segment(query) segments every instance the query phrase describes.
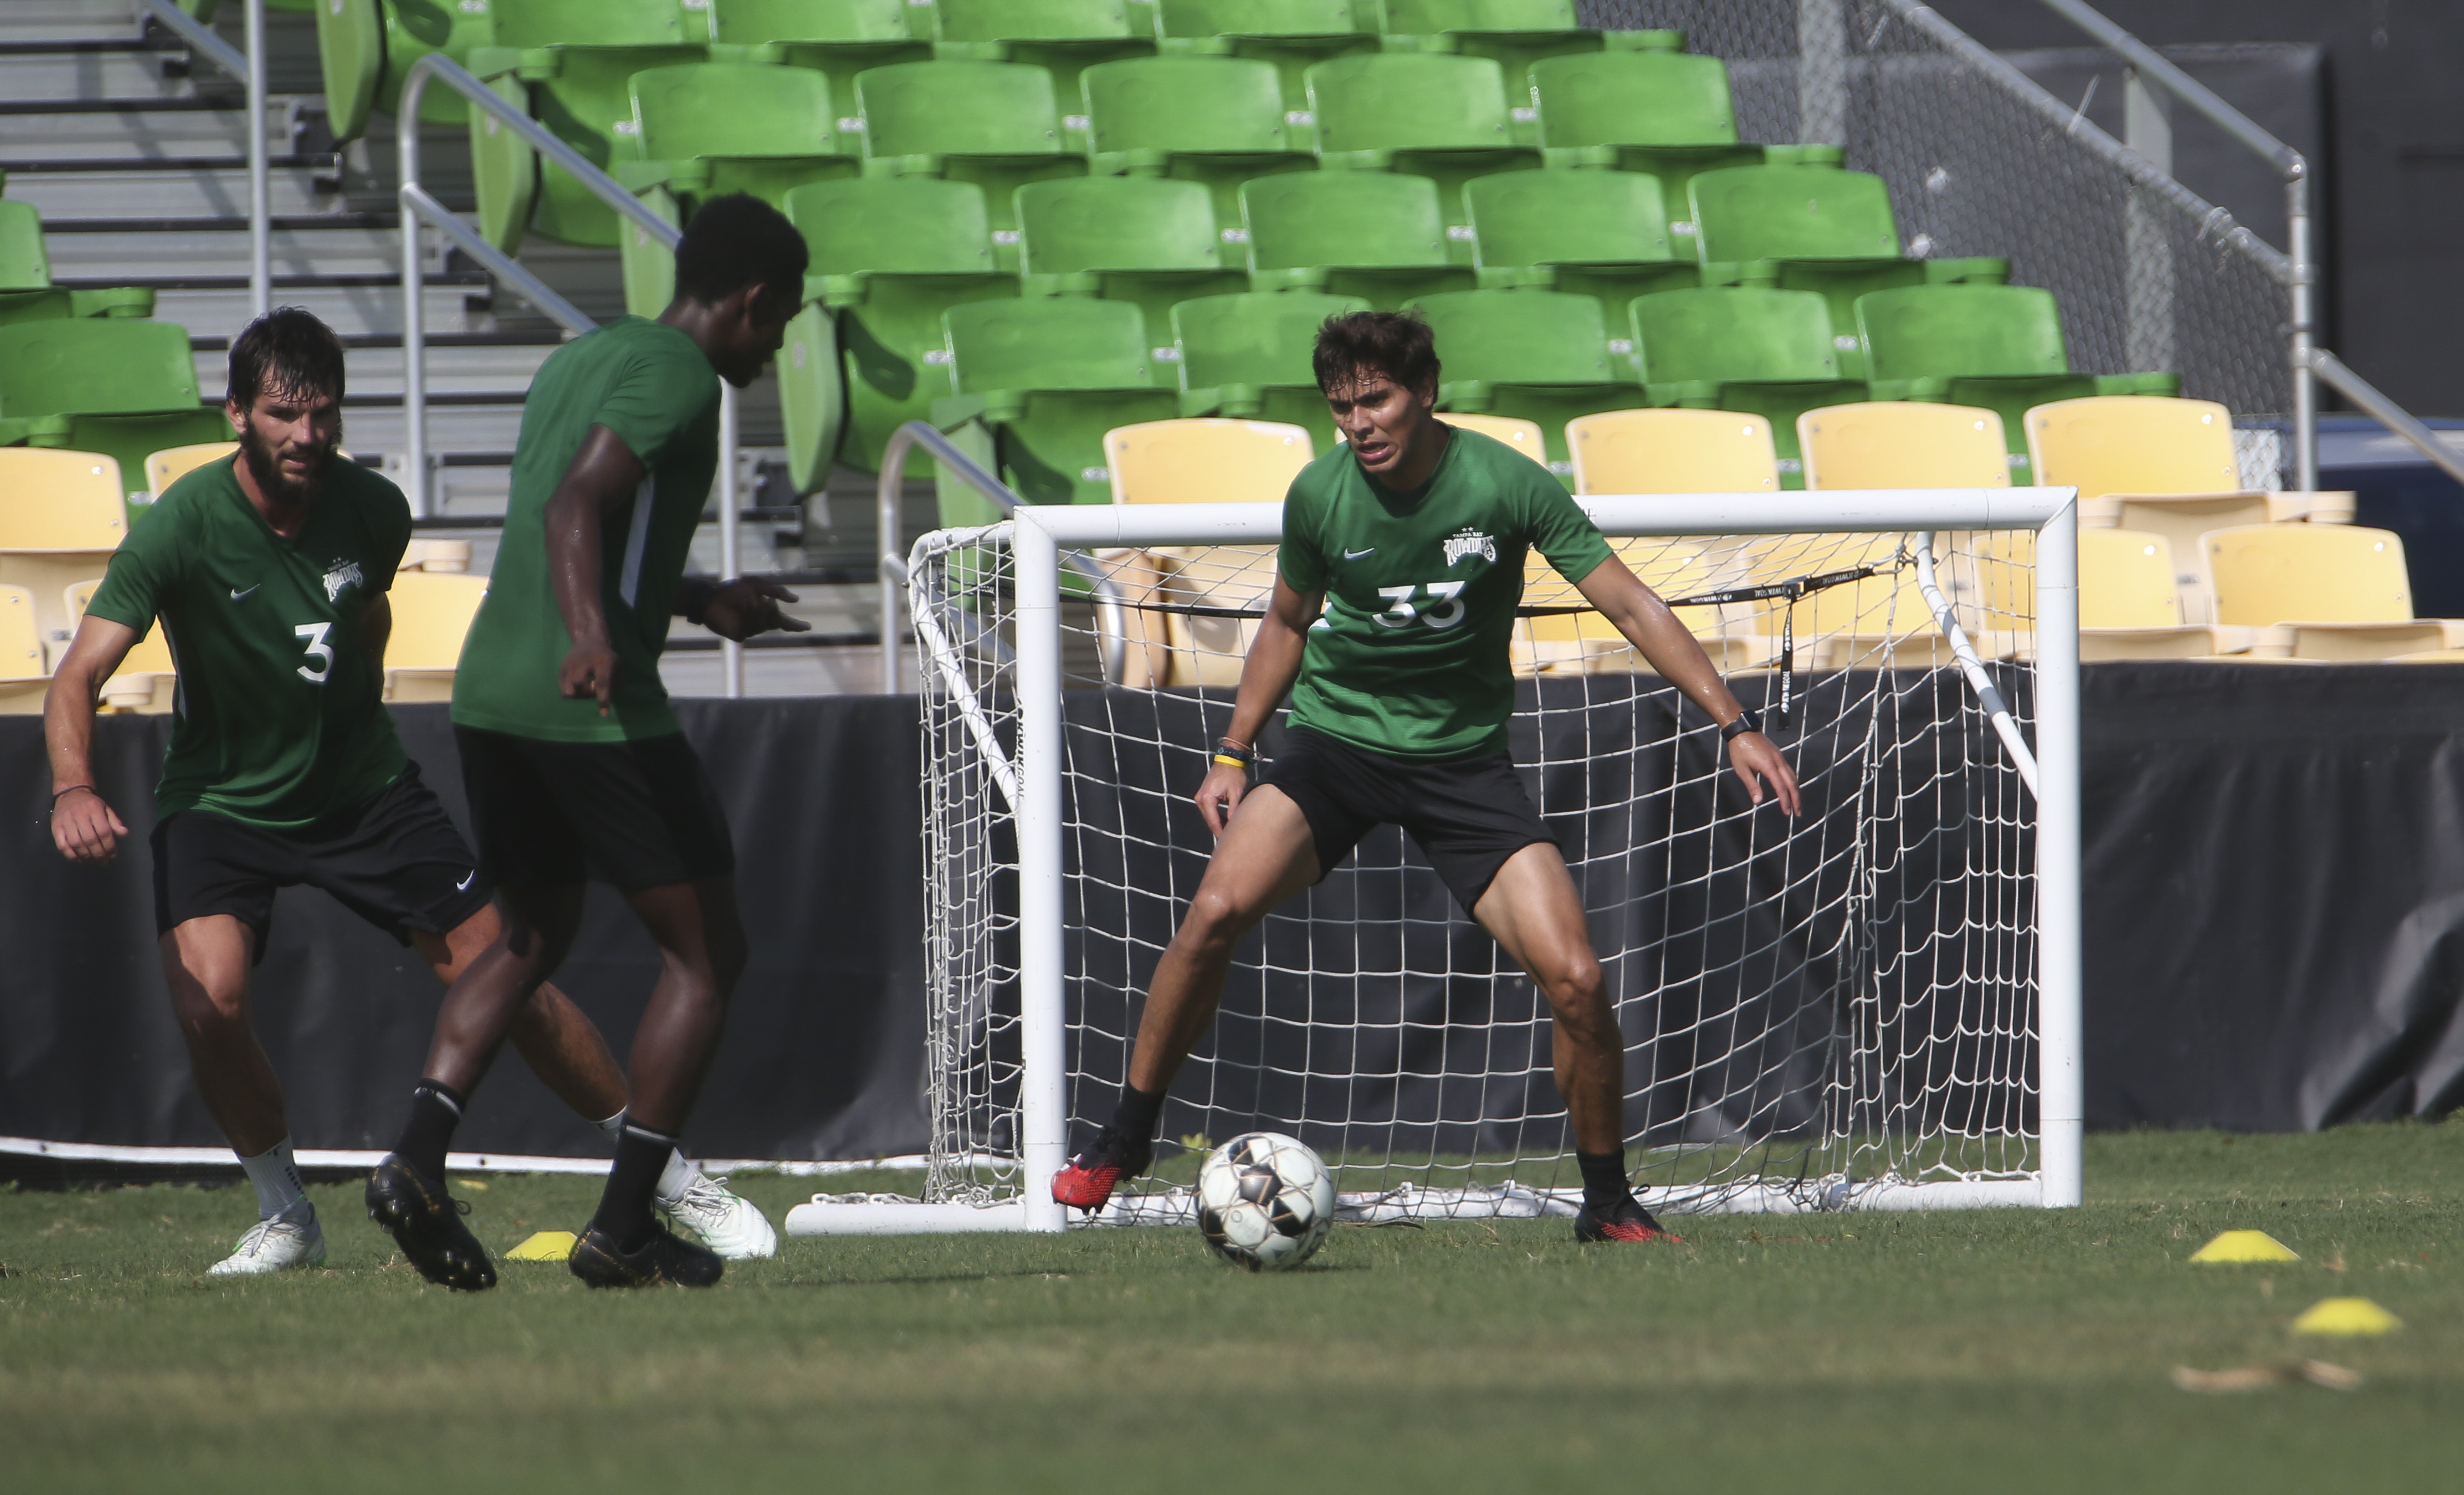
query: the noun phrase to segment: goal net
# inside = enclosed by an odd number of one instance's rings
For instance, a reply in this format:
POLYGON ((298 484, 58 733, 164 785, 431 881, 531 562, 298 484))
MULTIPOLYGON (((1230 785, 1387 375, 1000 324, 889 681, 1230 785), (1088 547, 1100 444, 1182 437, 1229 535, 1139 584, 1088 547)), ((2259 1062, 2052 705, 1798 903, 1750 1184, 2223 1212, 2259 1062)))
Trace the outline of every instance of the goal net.
MULTIPOLYGON (((1573 870, 1624 1037, 1628 1160, 1647 1204, 1675 1212, 2069 1202, 2076 1198, 2076 629, 2067 489, 1579 499, 1635 570, 1672 603, 1798 771, 1804 815, 1751 806, 1714 728, 1534 555, 1516 639, 1512 755, 1573 870)), ((1051 1228, 1046 1178, 1116 1104, 1146 984, 1204 870, 1212 843, 1190 799, 1229 719, 1242 661, 1273 579, 1276 504, 1021 510, 1014 521, 927 535, 913 548, 909 588, 922 677, 931 1144, 927 1205, 1051 1228)), ((1571 1214, 1579 1191, 1543 996, 1460 909, 1401 832, 1389 826, 1242 943, 1218 1019, 1170 1089, 1163 1141, 1287 1131, 1326 1155, 1351 1217, 1571 1214)), ((1123 1193, 1100 1220, 1126 1223, 1188 1218, 1182 1192, 1123 1193)))

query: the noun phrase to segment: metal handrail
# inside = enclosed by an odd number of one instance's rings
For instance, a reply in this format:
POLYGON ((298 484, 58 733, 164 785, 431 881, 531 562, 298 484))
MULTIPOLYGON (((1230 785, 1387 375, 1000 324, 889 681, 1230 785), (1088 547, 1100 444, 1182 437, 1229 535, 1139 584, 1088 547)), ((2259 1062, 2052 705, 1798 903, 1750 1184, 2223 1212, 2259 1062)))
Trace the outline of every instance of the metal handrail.
MULTIPOLYGON (((429 80, 441 81, 500 122, 671 252, 683 233, 581 154, 445 55, 435 52, 417 60, 407 73, 401 90, 397 130, 401 209, 406 440, 406 474, 414 514, 425 518, 433 515, 428 441, 421 223, 431 224, 495 276, 566 329, 580 336, 598 324, 510 256, 495 248, 423 188, 420 178, 419 108, 429 80)), ((737 389, 722 379, 717 484, 723 581, 737 578, 740 561, 737 389)), ((723 639, 724 692, 730 699, 742 696, 742 645, 723 639)))
MULTIPOLYGON (((992 473, 986 472, 935 428, 923 421, 907 421, 885 442, 876 490, 876 518, 881 585, 880 605, 881 690, 886 694, 899 691, 899 600, 909 582, 909 568, 903 541, 902 490, 905 465, 911 452, 919 448, 993 504, 1005 518, 1014 517, 1025 502, 992 473)), ((1065 551, 1061 562, 1088 578, 1104 612, 1107 645, 1103 664, 1108 681, 1120 679, 1127 653, 1127 605, 1111 580, 1079 552, 1065 551)))
POLYGON ((166 0, 140 0, 145 15, 183 37, 191 49, 244 83, 247 98, 251 253, 250 282, 252 317, 263 317, 271 310, 269 159, 265 119, 267 87, 265 67, 264 0, 244 0, 246 53, 233 48, 211 30, 166 0))

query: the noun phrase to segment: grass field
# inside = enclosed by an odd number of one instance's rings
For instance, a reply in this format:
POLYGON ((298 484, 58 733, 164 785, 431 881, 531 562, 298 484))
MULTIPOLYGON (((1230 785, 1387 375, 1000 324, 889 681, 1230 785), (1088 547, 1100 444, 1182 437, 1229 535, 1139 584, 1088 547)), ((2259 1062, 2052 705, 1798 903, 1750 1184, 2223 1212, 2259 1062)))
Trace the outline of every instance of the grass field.
MULTIPOLYGON (((1898 1491, 2442 1489, 2464 1479, 2464 1125, 2357 1128, 2318 1136, 2127 1135, 2092 1138, 2080 1211, 1686 1220, 1682 1248, 1577 1248, 1564 1221, 1340 1230, 1307 1270, 1254 1278, 1214 1264, 1191 1231, 1078 1232, 1063 1238, 794 1242, 709 1292, 589 1293, 558 1267, 506 1265, 497 1291, 462 1298, 424 1286, 359 1213, 357 1185, 316 1190, 333 1247, 325 1269, 240 1284, 202 1276, 253 1216, 245 1188, 0 1193, 0 1480, 11 1490, 970 1488, 974 1490, 1616 1489, 1898 1491), (2167 1377, 2177 1363, 2211 1369, 2312 1354, 2365 1373, 2357 1392, 2293 1384, 2233 1396, 2184 1394, 2167 1377), (2406 1321, 2378 1340, 2300 1339, 2288 1327, 2303 1307, 2328 1295, 2366 1295, 2406 1321), (2197 1267, 2184 1259, 2217 1230, 2262 1227, 2303 1255, 2281 1266, 2197 1267)), ((473 1193, 474 1229, 495 1248, 586 1215, 596 1180, 496 1177, 473 1193)), ((811 1185, 753 1176, 737 1182, 777 1218, 811 1185)))

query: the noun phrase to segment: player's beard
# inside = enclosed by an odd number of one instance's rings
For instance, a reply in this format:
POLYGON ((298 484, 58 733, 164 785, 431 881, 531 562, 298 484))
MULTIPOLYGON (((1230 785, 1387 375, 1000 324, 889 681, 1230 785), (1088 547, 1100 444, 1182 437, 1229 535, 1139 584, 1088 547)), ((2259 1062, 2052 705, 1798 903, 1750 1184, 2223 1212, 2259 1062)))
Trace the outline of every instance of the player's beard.
POLYGON ((295 481, 283 473, 278 460, 285 449, 264 436, 252 416, 239 435, 242 455, 261 493, 279 503, 297 503, 311 500, 321 489, 337 454, 341 439, 339 423, 331 441, 311 443, 298 450, 309 461, 309 472, 295 481))

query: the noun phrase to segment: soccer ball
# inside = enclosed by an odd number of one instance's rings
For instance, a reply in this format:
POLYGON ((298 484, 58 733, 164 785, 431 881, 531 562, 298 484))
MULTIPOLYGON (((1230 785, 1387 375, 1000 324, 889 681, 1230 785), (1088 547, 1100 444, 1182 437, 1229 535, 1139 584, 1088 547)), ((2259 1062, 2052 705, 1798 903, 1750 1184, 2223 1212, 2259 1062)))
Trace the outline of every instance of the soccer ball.
POLYGON ((1333 1222, 1335 1199, 1331 1176, 1319 1155, 1296 1138, 1261 1131, 1238 1136, 1209 1154, 1199 1174, 1199 1228, 1212 1250, 1224 1259, 1252 1270, 1290 1268, 1307 1260, 1323 1242, 1333 1222))

